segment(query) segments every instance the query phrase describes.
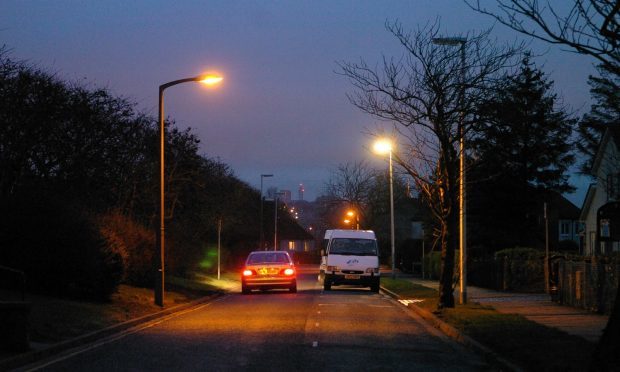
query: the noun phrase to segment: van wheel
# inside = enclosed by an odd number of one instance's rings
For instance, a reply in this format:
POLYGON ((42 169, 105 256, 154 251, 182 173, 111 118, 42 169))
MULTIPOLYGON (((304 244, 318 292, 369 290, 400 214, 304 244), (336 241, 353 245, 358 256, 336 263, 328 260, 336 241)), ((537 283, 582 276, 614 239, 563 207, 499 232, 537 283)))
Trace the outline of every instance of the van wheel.
POLYGON ((294 285, 292 285, 289 289, 289 290, 291 293, 295 293, 297 292, 297 288, 296 284, 294 285))
POLYGON ((323 287, 325 291, 327 291, 331 290, 331 283, 327 280, 325 280, 324 283, 323 287))
POLYGON ((374 292, 378 293, 380 289, 380 284, 379 280, 373 281, 370 287, 372 292, 374 292))
POLYGON ((248 286, 242 285, 242 294, 246 295, 251 293, 251 292, 250 288, 246 287, 248 286))

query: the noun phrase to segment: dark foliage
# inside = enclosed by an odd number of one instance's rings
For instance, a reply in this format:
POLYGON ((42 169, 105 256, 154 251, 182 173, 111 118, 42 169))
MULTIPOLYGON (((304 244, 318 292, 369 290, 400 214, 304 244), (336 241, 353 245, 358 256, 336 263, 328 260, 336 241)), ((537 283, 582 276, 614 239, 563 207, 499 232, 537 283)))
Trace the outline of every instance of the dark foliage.
POLYGON ((27 285, 30 290, 89 299, 104 300, 115 291, 124 274, 124 264, 122 254, 117 250, 118 246, 109 242, 96 228, 89 214, 82 208, 56 195, 47 195, 35 192, 22 195, 2 204, 2 213, 0 217, 0 261, 7 265, 25 271, 27 278, 27 285))
MULTIPOLYGON (((134 103, 113 95, 105 89, 91 88, 63 82, 54 75, 24 63, 11 61, 5 50, 0 49, 0 201, 10 207, 3 217, 15 223, 2 226, 0 264, 27 269, 31 286, 41 291, 103 298, 113 291, 120 280, 136 285, 150 286, 153 282, 153 261, 157 259, 155 239, 158 205, 158 121, 136 111, 134 103)), ((222 221, 222 243, 225 257, 240 257, 255 248, 259 235, 257 224, 260 198, 257 191, 235 177, 227 165, 199 155, 199 140, 191 129, 179 130, 171 120, 166 120, 166 194, 166 271, 179 274, 204 267, 202 261, 217 240, 218 224, 222 221)), ((283 215, 282 224, 296 224, 283 215)))
POLYGON ((568 182, 568 170, 574 161, 572 131, 576 121, 557 106, 557 96, 551 92, 552 82, 547 81, 543 73, 535 68, 526 55, 518 73, 509 77, 496 88, 495 93, 479 109, 477 135, 469 141, 473 156, 468 188, 469 192, 470 243, 475 246, 484 247, 481 252, 491 253, 495 250, 516 245, 536 245, 544 237, 538 217, 543 209, 543 201, 548 190, 560 192, 572 191, 573 187, 568 182))

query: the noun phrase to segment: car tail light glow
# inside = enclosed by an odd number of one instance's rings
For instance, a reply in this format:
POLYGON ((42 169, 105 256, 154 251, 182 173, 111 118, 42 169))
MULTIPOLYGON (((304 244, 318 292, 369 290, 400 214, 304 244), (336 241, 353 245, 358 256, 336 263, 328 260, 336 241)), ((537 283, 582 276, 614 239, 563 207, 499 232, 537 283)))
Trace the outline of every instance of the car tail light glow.
POLYGON ((294 269, 290 268, 288 268, 284 270, 284 274, 287 276, 295 275, 293 274, 295 273, 294 269))
POLYGON ((243 276, 251 276, 253 275, 253 271, 248 269, 247 269, 243 271, 243 276))

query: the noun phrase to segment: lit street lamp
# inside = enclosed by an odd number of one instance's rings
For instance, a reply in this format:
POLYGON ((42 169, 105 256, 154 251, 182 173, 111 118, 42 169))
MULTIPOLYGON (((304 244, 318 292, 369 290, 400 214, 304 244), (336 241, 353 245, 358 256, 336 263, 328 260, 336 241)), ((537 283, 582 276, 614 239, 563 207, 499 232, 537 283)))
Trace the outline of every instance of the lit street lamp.
POLYGON ((264 249, 264 239, 263 220, 263 204, 264 200, 263 193, 263 180, 264 178, 273 177, 273 174, 262 174, 260 175, 261 179, 260 208, 260 236, 259 238, 260 250, 264 249))
MULTIPOLYGON (((459 123, 459 131, 460 135, 459 142, 459 149, 460 153, 459 160, 459 173, 460 178, 459 187, 459 228, 460 232, 459 237, 460 297, 460 304, 467 304, 467 271, 466 266, 467 262, 466 245, 466 188, 465 184, 466 180, 465 159, 464 149, 465 149, 464 111, 461 112, 459 123)), ((438 45, 455 46, 460 46, 461 62, 461 81, 460 104, 462 111, 464 97, 465 69, 465 47, 467 42, 467 38, 457 37, 449 37, 445 38, 434 38, 432 42, 438 45)))
MULTIPOLYGON (((350 209, 347 213, 347 216, 351 218, 355 216, 356 228, 358 231, 359 229, 359 214, 351 210, 350 209)), ((345 222, 347 221, 346 219, 345 222)))
POLYGON ((158 276, 154 290, 154 301, 156 305, 164 307, 165 277, 164 269, 165 265, 164 259, 165 249, 165 198, 164 175, 165 167, 164 163, 165 157, 165 137, 164 114, 164 90, 172 86, 188 82, 200 82, 206 85, 216 85, 224 79, 220 76, 214 75, 204 75, 172 81, 159 86, 159 121, 160 143, 160 181, 159 186, 160 196, 159 219, 159 234, 157 235, 160 260, 160 266, 158 269, 158 276))
POLYGON ((390 140, 382 139, 375 142, 374 147, 375 152, 382 155, 389 154, 389 180, 390 202, 390 215, 391 237, 391 259, 392 275, 392 279, 395 279, 395 244, 394 221, 394 211, 393 188, 393 177, 392 154, 392 144, 390 140))

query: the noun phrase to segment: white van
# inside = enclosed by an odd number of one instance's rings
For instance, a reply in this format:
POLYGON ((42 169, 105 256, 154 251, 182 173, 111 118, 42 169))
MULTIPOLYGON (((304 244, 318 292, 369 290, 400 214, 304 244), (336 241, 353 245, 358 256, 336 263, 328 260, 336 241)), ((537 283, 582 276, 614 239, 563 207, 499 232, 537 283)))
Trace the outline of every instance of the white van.
POLYGON ((319 280, 323 284, 324 290, 331 290, 331 285, 352 284, 357 284, 370 287, 372 291, 378 292, 380 287, 379 254, 378 246, 374 232, 370 230, 326 230, 320 267, 319 280))

